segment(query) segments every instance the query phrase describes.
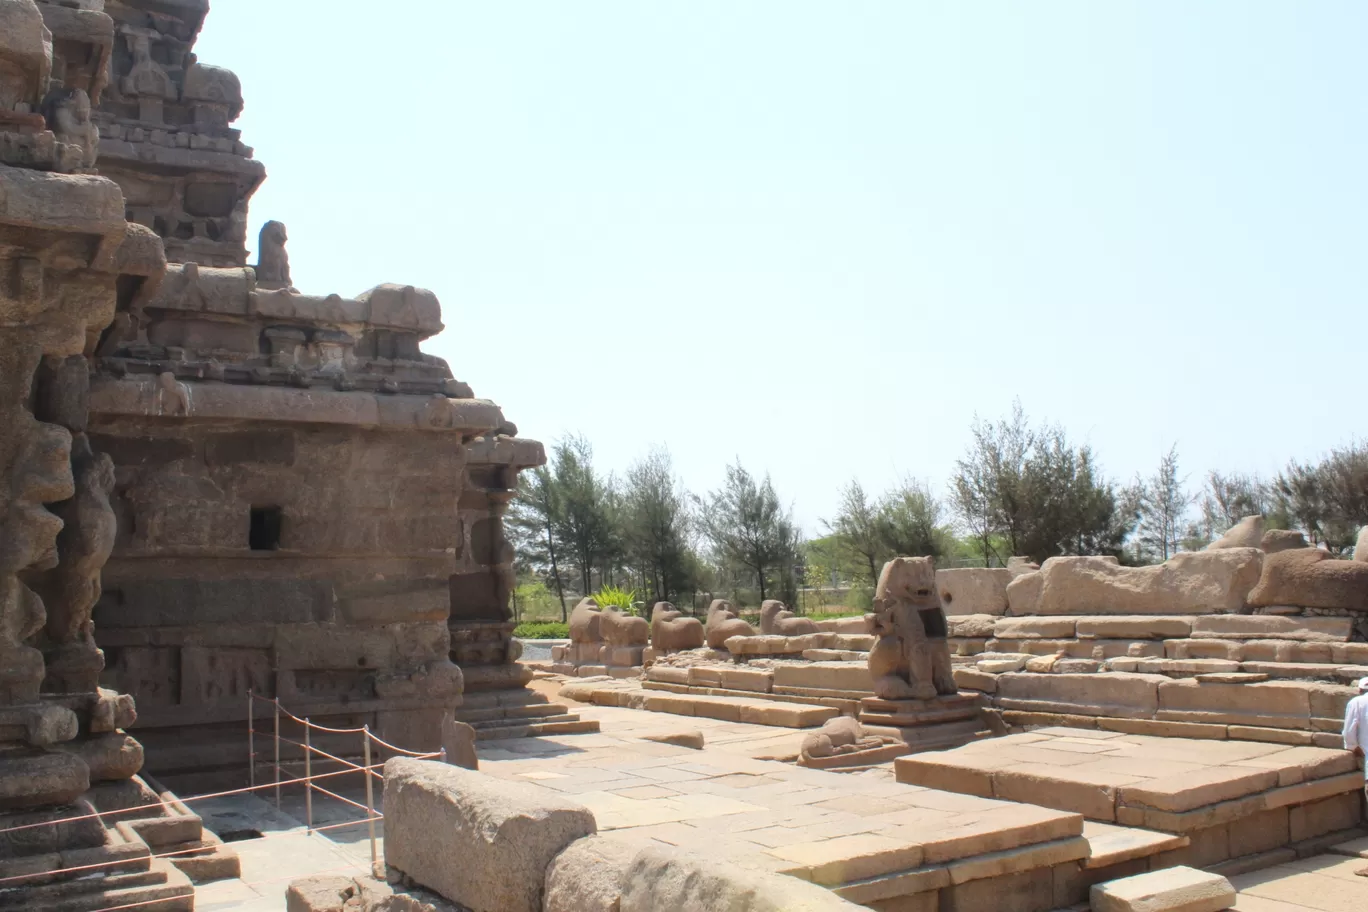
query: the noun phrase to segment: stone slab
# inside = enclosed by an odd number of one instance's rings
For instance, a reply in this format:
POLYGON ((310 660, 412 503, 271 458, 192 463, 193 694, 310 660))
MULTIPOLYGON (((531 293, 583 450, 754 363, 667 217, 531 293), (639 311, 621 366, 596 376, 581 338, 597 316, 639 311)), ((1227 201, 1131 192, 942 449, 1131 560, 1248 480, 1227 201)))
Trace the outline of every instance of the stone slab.
POLYGON ((545 788, 496 779, 444 763, 393 758, 385 764, 384 819, 386 864, 404 872, 416 882, 473 909, 507 912, 541 912, 545 871, 552 860, 572 842, 597 832, 595 818, 589 809, 545 788))
POLYGON ((1219 912, 1233 907, 1236 896, 1235 889, 1225 877, 1183 866, 1177 866, 1095 885, 1091 889, 1090 898, 1093 912, 1219 912))

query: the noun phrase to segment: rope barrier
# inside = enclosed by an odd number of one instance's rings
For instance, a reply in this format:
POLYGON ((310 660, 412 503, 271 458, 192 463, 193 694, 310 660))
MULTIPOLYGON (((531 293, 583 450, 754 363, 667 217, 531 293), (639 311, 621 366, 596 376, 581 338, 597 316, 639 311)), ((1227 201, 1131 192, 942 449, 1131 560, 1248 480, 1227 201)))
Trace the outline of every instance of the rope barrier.
MULTIPOLYGON (((93 813, 54 820, 21 825, 0 829, 0 835, 47 826, 51 826, 97 818, 123 816, 132 821, 157 818, 152 818, 133 816, 134 812, 160 807, 176 810, 175 805, 165 801, 159 800, 135 807, 93 813)), ((258 785, 188 797, 178 797, 177 801, 182 804, 261 791, 275 787, 274 782, 258 785)), ((311 779, 316 780, 352 774, 361 770, 348 769, 315 775, 311 779)), ((292 781, 299 782, 305 781, 283 770, 284 775, 292 776, 292 781)), ((381 769, 382 765, 372 766, 371 770, 381 769)))
MULTIPOLYGON (((310 834, 364 824, 368 825, 371 848, 371 873, 379 869, 375 823, 384 817, 375 806, 372 778, 383 780, 383 762, 372 763, 371 743, 400 756, 421 759, 445 759, 445 749, 434 752, 407 751, 372 734, 369 727, 337 728, 320 725, 291 713, 275 698, 263 697, 248 691, 248 728, 249 786, 170 800, 160 799, 138 806, 0 828, 0 835, 93 819, 121 818, 131 822, 163 819, 146 813, 168 809, 180 813, 189 803, 274 790, 279 808, 281 786, 304 785, 307 817, 305 834, 310 834), (254 702, 260 700, 275 709, 272 737, 274 741, 273 761, 262 764, 274 772, 274 781, 257 784, 256 769, 262 758, 256 747, 256 732, 254 702), (363 761, 361 765, 314 746, 309 734, 314 731, 340 735, 361 734, 363 761), (313 827, 312 793, 316 791, 351 808, 366 812, 363 818, 313 827), (366 800, 364 804, 315 783, 321 780, 360 773, 365 781, 366 800), (305 774, 302 778, 281 765, 280 746, 282 742, 302 750, 305 774), (304 727, 304 742, 280 736, 281 715, 304 727), (313 775, 310 760, 316 755, 345 768, 313 775)), ((87 872, 137 865, 143 858, 171 858, 205 852, 209 849, 202 845, 196 847, 32 873, 0 878, 0 890, 13 883, 58 882, 71 875, 96 876, 87 872)), ((97 912, 111 912, 167 903, 170 897, 103 908, 97 912)), ((303 876, 316 876, 330 871, 321 871, 306 875, 294 875, 256 883, 261 884, 303 876)), ((293 832, 258 837, 273 840, 299 835, 293 832)), ((365 869, 361 863, 332 871, 365 869)), ((210 889, 221 884, 209 884, 196 890, 210 889)), ((222 884, 242 882, 229 880, 222 884)))

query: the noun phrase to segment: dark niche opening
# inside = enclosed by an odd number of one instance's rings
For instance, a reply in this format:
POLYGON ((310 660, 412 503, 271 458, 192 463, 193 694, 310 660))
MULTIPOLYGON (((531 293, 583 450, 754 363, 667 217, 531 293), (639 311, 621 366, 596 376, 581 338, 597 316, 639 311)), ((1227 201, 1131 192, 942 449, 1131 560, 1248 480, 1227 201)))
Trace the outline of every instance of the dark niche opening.
POLYGON ((264 507, 252 507, 250 512, 249 545, 252 551, 274 551, 280 548, 283 521, 283 509, 275 505, 264 507))

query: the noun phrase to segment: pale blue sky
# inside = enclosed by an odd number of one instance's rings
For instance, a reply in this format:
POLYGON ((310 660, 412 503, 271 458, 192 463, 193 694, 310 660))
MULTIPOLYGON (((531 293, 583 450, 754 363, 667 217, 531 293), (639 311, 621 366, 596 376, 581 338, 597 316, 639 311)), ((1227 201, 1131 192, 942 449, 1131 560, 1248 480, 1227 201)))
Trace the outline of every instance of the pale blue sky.
POLYGON ((716 487, 729 459, 770 474, 812 534, 851 476, 878 490, 907 473, 944 488, 974 415, 1002 416, 1018 396, 1031 416, 1060 422, 1121 480, 1150 469, 1175 440, 1194 485, 1208 467, 1266 472, 1366 433, 1368 169, 1368 5, 1358 2, 829 2, 718 0, 583 2, 216 0, 198 49, 202 60, 237 70, 248 102, 239 125, 271 175, 253 201, 251 235, 270 217, 288 223, 295 284, 308 292, 354 294, 384 281, 428 286, 441 297, 447 331, 426 345, 531 436, 550 442, 570 431, 588 435, 604 468, 621 470, 653 443, 666 444, 692 490, 716 487))

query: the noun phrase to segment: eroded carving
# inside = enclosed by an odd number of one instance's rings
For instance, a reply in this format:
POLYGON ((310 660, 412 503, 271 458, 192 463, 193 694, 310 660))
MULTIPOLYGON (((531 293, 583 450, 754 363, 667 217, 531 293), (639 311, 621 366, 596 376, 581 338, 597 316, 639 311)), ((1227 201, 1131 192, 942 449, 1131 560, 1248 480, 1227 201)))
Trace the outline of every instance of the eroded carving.
POLYGON ((934 562, 930 557, 912 558, 900 557, 886 563, 879 578, 874 601, 874 626, 878 639, 871 650, 868 662, 876 696, 885 700, 932 699, 938 694, 954 694, 958 691, 951 672, 951 661, 947 638, 947 623, 936 584, 934 562))

